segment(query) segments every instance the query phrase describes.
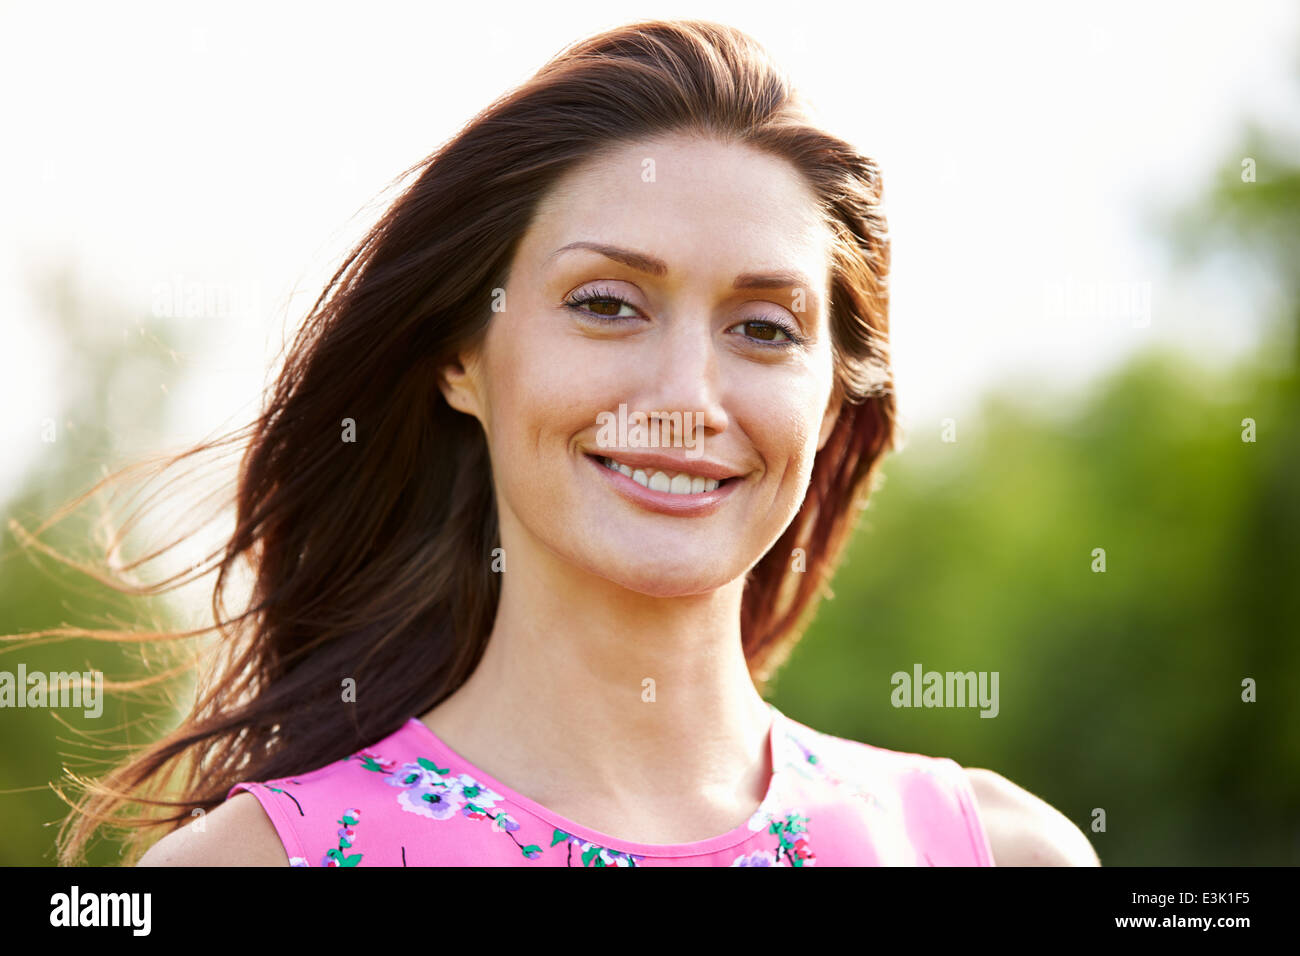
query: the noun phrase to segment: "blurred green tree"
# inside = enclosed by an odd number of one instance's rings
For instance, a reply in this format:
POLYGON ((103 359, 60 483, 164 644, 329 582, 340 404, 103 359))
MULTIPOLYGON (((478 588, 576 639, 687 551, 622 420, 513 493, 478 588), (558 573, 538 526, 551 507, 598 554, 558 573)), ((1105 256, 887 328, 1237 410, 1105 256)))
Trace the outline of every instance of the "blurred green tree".
POLYGON ((1105 865, 1280 865, 1300 863, 1300 651, 1295 640, 1300 605, 1300 272, 1300 169, 1254 128, 1242 148, 1224 161, 1207 196, 1167 217, 1170 243, 1188 266, 1209 254, 1251 260, 1274 280, 1279 312, 1256 355, 1224 374, 1211 374, 1160 350, 1140 354, 1065 414, 1041 404, 1030 383, 1010 383, 964 421, 960 442, 942 442, 938 431, 909 436, 907 449, 886 463, 884 482, 833 586, 837 597, 827 604, 774 686, 773 703, 822 730, 894 749, 952 756, 964 765, 990 767, 1056 806, 1088 834, 1105 865), (975 710, 893 708, 890 675, 918 664, 936 671, 999 671, 1000 714, 983 720, 975 710), (1256 681, 1258 702, 1242 702, 1242 681, 1256 681), (1106 549, 1106 573, 1092 572, 1094 548, 1106 549), (1243 179, 1242 157, 1254 157, 1254 180, 1243 179), (1091 828, 1097 808, 1105 811, 1106 831, 1091 828), (1243 441, 1248 419, 1255 423, 1255 442, 1243 441))
MULTIPOLYGON (((45 275, 36 283, 34 300, 57 348, 57 413, 48 420, 33 417, 27 428, 35 453, 23 484, 3 509, 7 524, 0 559, 0 634, 21 634, 67 626, 87 628, 177 627, 175 605, 163 598, 127 596, 22 544, 7 523, 13 519, 30 532, 110 470, 136 460, 141 447, 155 441, 167 393, 185 374, 177 355, 165 342, 191 337, 172 319, 133 314, 82 290, 71 267, 45 275)), ((63 781, 63 766, 94 776, 121 757, 119 748, 152 735, 131 695, 105 690, 102 715, 88 719, 80 709, 7 709, 0 711, 0 808, 9 826, 0 852, 0 865, 52 865, 57 826, 68 807, 49 787, 63 781)), ((16 673, 20 662, 28 673, 102 670, 106 681, 131 679, 146 674, 145 657, 129 646, 78 639, 0 643, 0 670, 16 673)), ((93 500, 37 538, 41 543, 74 560, 99 567, 105 558, 93 541, 104 532, 93 500)), ((118 847, 104 839, 88 852, 87 862, 107 866, 118 861, 118 847)))

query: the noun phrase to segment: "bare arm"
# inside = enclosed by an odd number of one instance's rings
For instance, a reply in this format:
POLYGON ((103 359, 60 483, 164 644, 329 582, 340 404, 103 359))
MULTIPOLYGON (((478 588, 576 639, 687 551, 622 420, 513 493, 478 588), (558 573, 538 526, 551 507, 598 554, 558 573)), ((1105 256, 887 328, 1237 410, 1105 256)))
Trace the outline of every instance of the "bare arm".
POLYGON ((144 854, 137 866, 289 866, 289 861, 273 825, 257 800, 250 792, 240 792, 201 818, 203 823, 202 830, 197 829, 194 823, 187 824, 163 837, 144 854))
POLYGON ((1085 834, 1070 820, 1049 804, 998 774, 986 769, 964 768, 974 791, 980 818, 991 843, 996 866, 1101 866, 1100 860, 1085 834))

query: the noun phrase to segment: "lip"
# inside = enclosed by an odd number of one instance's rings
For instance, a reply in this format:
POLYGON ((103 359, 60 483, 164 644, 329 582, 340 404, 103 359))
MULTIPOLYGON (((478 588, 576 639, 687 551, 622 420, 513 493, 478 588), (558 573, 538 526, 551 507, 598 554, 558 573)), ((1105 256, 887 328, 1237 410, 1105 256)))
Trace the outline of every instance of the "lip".
POLYGON ((742 477, 742 473, 723 464, 703 459, 689 459, 653 452, 613 448, 586 453, 598 457, 608 457, 634 468, 652 469, 672 473, 682 472, 719 480, 742 477))
MULTIPOLYGON (((591 453, 584 453, 584 457, 602 474, 613 490, 632 503, 648 510, 666 515, 698 517, 716 513, 744 479, 731 473, 729 478, 712 491, 679 495, 653 490, 641 485, 629 477, 604 465, 601 456, 591 453)), ((617 459, 631 465, 646 465, 668 471, 686 471, 680 463, 662 456, 649 456, 639 453, 635 456, 619 452, 617 459)), ((713 464, 713 470, 722 470, 727 478, 729 470, 713 464)), ((704 477, 714 477, 706 471, 692 471, 704 477)))

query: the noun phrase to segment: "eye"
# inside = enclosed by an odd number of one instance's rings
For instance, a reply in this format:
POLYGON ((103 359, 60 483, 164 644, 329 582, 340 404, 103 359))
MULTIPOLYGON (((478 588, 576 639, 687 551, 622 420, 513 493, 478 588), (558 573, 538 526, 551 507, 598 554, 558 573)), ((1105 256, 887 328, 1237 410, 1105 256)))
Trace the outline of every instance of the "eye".
POLYGON ((785 328, 774 323, 757 320, 749 320, 736 327, 745 329, 745 334, 760 341, 775 343, 783 339, 790 340, 790 336, 785 328))
POLYGON ((611 290, 599 289, 585 290, 565 300, 565 305, 583 314, 609 320, 615 320, 635 317, 635 307, 611 290), (624 308, 631 309, 634 315, 622 315, 618 314, 624 308))
MULTIPOLYGON (((638 317, 639 313, 636 307, 610 288, 584 289, 564 300, 564 305, 586 318, 614 322, 638 317), (630 310, 631 314, 620 314, 623 309, 630 310)), ((733 327, 742 330, 745 338, 765 348, 787 348, 804 345, 804 339, 792 325, 778 319, 749 319, 733 327)))
POLYGON ((794 328, 781 321, 751 319, 739 324, 733 328, 743 329, 745 337, 766 347, 787 348, 803 344, 803 339, 794 328))

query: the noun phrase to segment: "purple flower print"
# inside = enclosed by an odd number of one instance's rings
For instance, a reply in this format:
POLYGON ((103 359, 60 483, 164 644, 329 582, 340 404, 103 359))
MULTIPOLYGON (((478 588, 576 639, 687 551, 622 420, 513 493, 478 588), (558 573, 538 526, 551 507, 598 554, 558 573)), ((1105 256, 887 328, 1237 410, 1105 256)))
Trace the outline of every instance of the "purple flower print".
MULTIPOLYGON (((440 767, 432 760, 422 757, 399 765, 368 749, 362 752, 362 769, 387 774, 387 784, 401 789, 396 799, 403 810, 437 821, 445 821, 459 814, 468 819, 489 821, 493 828, 506 834, 516 845, 526 859, 533 860, 540 857, 543 848, 535 844, 524 845, 513 835, 522 828, 517 821, 502 809, 494 809, 495 805, 506 798, 464 773, 453 774, 450 767, 440 767)), ((328 855, 325 865, 350 865, 345 862, 330 863, 328 855)), ((340 831, 341 840, 349 838, 340 831)))
POLYGON ((749 854, 743 854, 739 856, 732 862, 731 866, 771 867, 780 865, 776 860, 774 855, 771 851, 756 850, 749 854))
POLYGON ((402 765, 391 773, 387 782, 392 786, 407 788, 427 788, 446 783, 445 775, 430 761, 421 760, 416 762, 409 762, 402 765))
POLYGON ((455 815, 465 805, 456 792, 447 786, 413 786, 403 791, 398 797, 398 803, 406 810, 436 820, 445 820, 455 815))
POLYGON ((502 795, 477 782, 473 777, 463 773, 449 782, 451 787, 462 802, 472 804, 483 809, 490 809, 500 800, 504 799, 502 795))

